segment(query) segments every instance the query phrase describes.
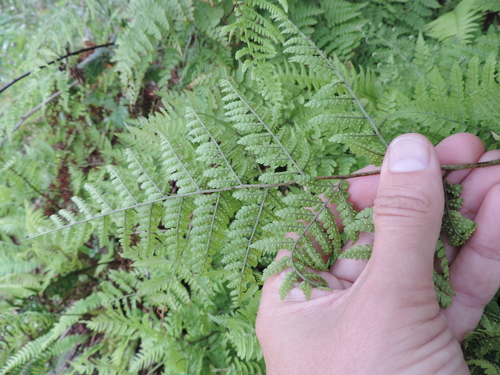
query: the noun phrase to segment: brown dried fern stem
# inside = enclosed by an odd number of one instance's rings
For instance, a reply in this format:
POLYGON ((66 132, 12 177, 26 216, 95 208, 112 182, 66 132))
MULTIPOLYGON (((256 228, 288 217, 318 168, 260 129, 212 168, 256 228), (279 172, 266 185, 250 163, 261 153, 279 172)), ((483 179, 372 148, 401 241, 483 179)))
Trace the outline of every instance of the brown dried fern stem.
MULTIPOLYGON (((474 163, 461 164, 445 165, 441 165, 441 169, 448 172, 455 171, 455 170, 472 169, 487 167, 491 166, 500 165, 500 159, 496 159, 490 161, 474 163)), ((316 177, 315 176, 315 180, 342 180, 361 177, 380 174, 380 170, 373 170, 375 171, 359 172, 354 173, 347 175, 326 176, 316 177)))

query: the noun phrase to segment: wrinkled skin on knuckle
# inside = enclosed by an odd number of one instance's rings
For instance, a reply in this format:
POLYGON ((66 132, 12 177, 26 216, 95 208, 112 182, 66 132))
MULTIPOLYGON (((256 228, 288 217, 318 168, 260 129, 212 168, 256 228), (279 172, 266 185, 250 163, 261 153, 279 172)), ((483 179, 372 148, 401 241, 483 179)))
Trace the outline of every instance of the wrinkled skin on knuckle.
POLYGON ((436 209, 440 203, 435 201, 428 195, 420 191, 406 187, 403 189, 388 189, 376 197, 374 204, 374 216, 382 217, 387 216, 391 217, 412 218, 427 216, 435 212, 436 209))

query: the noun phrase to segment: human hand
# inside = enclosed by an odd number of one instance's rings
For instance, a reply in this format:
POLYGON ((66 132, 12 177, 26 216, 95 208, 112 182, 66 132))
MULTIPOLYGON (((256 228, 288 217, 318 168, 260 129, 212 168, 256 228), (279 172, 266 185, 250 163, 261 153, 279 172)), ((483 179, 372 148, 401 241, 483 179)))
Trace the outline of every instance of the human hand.
MULTIPOLYGON (((437 303, 433 282, 433 267, 435 246, 439 235, 444 203, 441 164, 457 164, 500 159, 500 150, 485 152, 481 140, 470 134, 461 133, 449 137, 434 148, 425 137, 415 134, 402 135, 392 142, 384 159, 381 175, 350 180, 351 200, 357 210, 374 205, 375 237, 364 232, 357 244, 374 243, 370 261, 337 260, 329 272, 320 273, 333 291, 313 289, 311 300, 306 300, 298 286, 294 287, 284 301, 280 300, 278 290, 284 273, 270 277, 264 284, 256 327, 257 335, 264 354, 268 374, 469 374, 460 345, 466 334, 475 328, 485 307, 500 286, 500 170, 500 166, 452 172, 446 180, 462 184, 464 204, 461 211, 464 216, 474 220, 479 228, 461 248, 446 246, 450 266, 450 282, 456 294, 450 307, 444 311, 437 303), (419 158, 402 161, 410 156, 419 158)), ((283 250, 278 253, 279 258, 291 254, 283 250)))

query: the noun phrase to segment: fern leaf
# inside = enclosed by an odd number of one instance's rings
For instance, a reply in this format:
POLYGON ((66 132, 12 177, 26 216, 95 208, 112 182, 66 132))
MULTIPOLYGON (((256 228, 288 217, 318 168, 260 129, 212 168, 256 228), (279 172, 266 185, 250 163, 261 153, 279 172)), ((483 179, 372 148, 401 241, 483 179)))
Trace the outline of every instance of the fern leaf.
MULTIPOLYGON (((354 224, 356 220, 357 212, 355 211, 351 202, 349 202, 349 194, 347 191, 348 185, 349 184, 345 181, 339 184, 338 189, 334 194, 332 200, 337 203, 336 210, 340 213, 340 217, 344 226, 348 226, 354 224)), ((356 243, 359 237, 359 230, 354 230, 350 232, 345 232, 350 239, 351 239, 352 243, 356 243)))
POLYGON ((372 245, 356 245, 346 250, 339 255, 337 259, 346 259, 365 260, 369 260, 371 256, 373 247, 372 245))
POLYGON ((278 260, 275 260, 264 270, 262 278, 264 281, 268 279, 270 277, 281 272, 287 268, 287 267, 291 267, 291 260, 289 256, 285 256, 278 260))
POLYGON ((467 43, 471 39, 474 32, 478 29, 479 25, 476 21, 482 16, 476 13, 478 10, 474 0, 462 0, 456 7, 454 10, 443 15, 426 25, 427 33, 431 36, 442 41, 454 36, 467 43))
POLYGON ((347 145, 353 152, 360 156, 365 156, 371 164, 381 166, 383 158, 385 153, 385 149, 381 146, 379 142, 369 135, 365 134, 338 134, 333 136, 329 140, 330 142, 339 143, 343 143, 347 145))
POLYGON ((247 361, 252 359, 258 359, 262 358, 262 353, 255 334, 255 330, 253 321, 256 320, 254 316, 249 319, 240 312, 230 315, 218 315, 216 316, 212 315, 209 317, 219 325, 226 328, 227 332, 226 336, 229 340, 236 351, 237 356, 241 359, 247 361))
POLYGON ((279 292, 281 300, 284 300, 288 294, 292 289, 295 285, 296 282, 298 282, 299 277, 297 273, 295 272, 288 272, 284 277, 279 289, 279 292))
POLYGON ((496 73, 497 67, 496 52, 492 51, 486 60, 484 66, 482 75, 481 88, 485 89, 496 86, 497 84, 495 79, 497 75, 496 73))
POLYGON ((431 97, 435 98, 436 99, 443 98, 447 96, 447 90, 446 85, 437 67, 434 67, 430 74, 431 80, 430 79, 431 84, 430 91, 431 97))
POLYGON ((36 357, 64 334, 66 330, 78 321, 82 315, 99 306, 101 300, 94 294, 85 299, 79 300, 71 307, 64 314, 48 333, 28 343, 14 355, 8 358, 4 365, 0 370, 0 375, 8 375, 12 369, 23 364, 36 357))
POLYGON ((481 368, 481 369, 485 375, 499 375, 500 373, 500 366, 496 365, 496 364, 486 360, 476 359, 474 360, 470 360, 466 363, 470 366, 474 366, 477 368, 481 368))
POLYGON ((439 239, 436 248, 436 257, 439 261, 440 266, 442 269, 442 273, 445 279, 449 281, 449 264, 448 260, 446 256, 446 251, 443 243, 441 239, 439 239))
POLYGON ((363 105, 356 95, 353 89, 344 76, 331 60, 326 57, 325 55, 310 38, 299 29, 289 20, 283 20, 280 26, 284 33, 297 35, 299 36, 289 38, 285 44, 286 48, 283 53, 290 53, 294 55, 289 61, 301 62, 325 71, 331 76, 331 71, 341 81, 364 118, 368 121, 375 133, 386 147, 387 144, 381 135, 378 128, 375 124, 373 120, 368 114, 363 105))
POLYGON ((138 204, 138 202, 132 192, 132 188, 129 188, 125 182, 125 178, 122 173, 119 169, 114 166, 108 166, 107 169, 109 173, 111 181, 116 188, 116 190, 119 194, 119 199, 123 204, 124 206, 138 204))
POLYGON ((157 255, 169 255, 174 257, 182 252, 187 247, 187 238, 189 234, 190 226, 190 217, 195 207, 192 198, 188 197, 181 197, 164 201, 163 206, 164 215, 162 219, 162 223, 165 230, 165 234, 163 250, 162 252, 158 252, 157 255))
POLYGON ((456 61, 452 67, 450 75, 451 81, 451 97, 459 102, 464 100, 464 88, 463 77, 462 72, 457 62, 456 61))
POLYGON ((125 151, 129 164, 129 168, 133 173, 135 175, 141 189, 144 190, 149 199, 154 200, 160 199, 165 197, 162 191, 158 186, 146 169, 144 162, 140 160, 138 155, 134 154, 133 150, 127 149, 125 151))

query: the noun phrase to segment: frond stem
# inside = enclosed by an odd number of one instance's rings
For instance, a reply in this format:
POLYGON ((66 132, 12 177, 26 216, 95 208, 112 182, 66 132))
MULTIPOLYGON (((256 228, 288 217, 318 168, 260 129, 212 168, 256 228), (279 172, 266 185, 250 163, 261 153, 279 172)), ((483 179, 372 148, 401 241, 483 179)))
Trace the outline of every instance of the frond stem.
MULTIPOLYGON (((297 185, 298 181, 292 180, 293 181, 271 184, 252 184, 232 186, 223 188, 199 190, 182 194, 176 194, 144 202, 121 208, 97 215, 93 217, 73 222, 66 225, 30 236, 28 239, 32 239, 80 224, 86 223, 109 215, 164 201, 170 199, 176 199, 201 194, 208 194, 243 189, 257 189, 262 188, 267 189, 293 185, 297 185)), ((500 165, 500 158, 495 160, 476 163, 449 165, 442 165, 441 170, 450 171, 466 169, 472 169, 500 165)), ((315 180, 343 180, 381 174, 379 169, 374 171, 360 172, 347 175, 327 176, 315 177, 315 180)))
MULTIPOLYGON (((489 161, 474 163, 457 164, 447 165, 441 165, 441 170, 448 171, 453 171, 467 169, 473 169, 487 167, 491 166, 500 165, 500 159, 497 159, 489 161)), ((338 179, 342 180, 361 177, 380 174, 381 170, 373 170, 375 171, 358 172, 347 175, 325 176, 315 177, 315 180, 334 180, 338 179)))

